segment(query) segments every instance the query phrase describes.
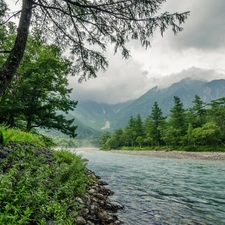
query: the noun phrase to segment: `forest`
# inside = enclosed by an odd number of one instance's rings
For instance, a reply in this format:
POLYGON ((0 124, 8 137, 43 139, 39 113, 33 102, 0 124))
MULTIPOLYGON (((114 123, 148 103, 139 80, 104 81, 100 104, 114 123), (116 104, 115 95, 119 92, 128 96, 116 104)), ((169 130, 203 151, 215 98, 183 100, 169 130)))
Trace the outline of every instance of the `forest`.
MULTIPOLYGON (((72 137, 76 136, 75 131, 77 127, 73 123, 75 119, 66 119, 66 113, 70 110, 74 110, 77 104, 77 102, 70 99, 70 94, 72 90, 68 88, 68 76, 71 71, 71 62, 63 56, 60 48, 53 44, 47 44, 40 36, 38 31, 34 31, 29 37, 27 43, 26 51, 20 66, 15 76, 9 85, 9 86, 0 97, 0 124, 10 128, 15 128, 29 132, 34 132, 37 128, 46 129, 54 129, 72 137)), ((1 28, 0 32, 3 49, 10 49, 15 38, 16 28, 14 23, 10 23, 6 26, 1 28)), ((0 58, 0 65, 2 65, 7 55, 5 55, 0 58)))
POLYGON ((191 151, 203 151, 208 150, 225 151, 225 98, 220 98, 207 103, 202 100, 197 94, 192 102, 193 102, 193 106, 189 109, 185 109, 179 97, 174 96, 174 106, 170 109, 170 113, 168 117, 164 116, 157 102, 153 104, 151 114, 143 121, 139 113, 136 118, 131 116, 125 128, 121 128, 117 129, 111 134, 107 131, 102 134, 99 140, 100 149, 122 149, 126 150, 141 149, 145 150, 152 149, 165 149, 169 150, 173 149, 191 151))

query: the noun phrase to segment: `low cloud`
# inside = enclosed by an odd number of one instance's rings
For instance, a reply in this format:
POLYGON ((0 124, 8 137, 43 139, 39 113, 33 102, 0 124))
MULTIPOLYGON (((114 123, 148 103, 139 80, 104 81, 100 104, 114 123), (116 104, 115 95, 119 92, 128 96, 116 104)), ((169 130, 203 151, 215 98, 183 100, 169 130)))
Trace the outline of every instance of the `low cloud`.
POLYGON ((190 15, 187 20, 183 26, 184 30, 178 34, 176 38, 170 33, 169 35, 170 43, 175 47, 179 49, 190 48, 195 48, 205 50, 210 50, 219 48, 223 48, 225 44, 225 16, 224 18, 225 0, 218 0, 214 1, 210 0, 190 0, 185 2, 178 0, 168 1, 168 2, 165 6, 168 11, 174 11, 174 9, 179 12, 186 11, 190 11, 190 15))
POLYGON ((101 74, 99 78, 93 80, 89 80, 88 82, 79 84, 75 83, 74 77, 70 78, 70 82, 74 89, 71 98, 79 101, 92 100, 97 102, 102 103, 114 104, 124 102, 138 98, 152 88, 156 86, 160 88, 164 88, 168 87, 174 83, 178 82, 183 79, 188 78, 192 78, 192 79, 209 81, 217 79, 225 79, 225 73, 219 73, 214 70, 210 70, 193 67, 183 70, 178 73, 174 73, 167 76, 159 77, 157 76, 147 77, 147 72, 139 70, 140 66, 132 61, 128 60, 128 64, 126 64, 126 72, 121 69, 119 73, 118 73, 116 68, 111 67, 107 73, 101 74), (115 72, 114 76, 111 75, 115 72))
POLYGON ((159 88, 164 88, 168 87, 174 83, 176 83, 182 80, 182 79, 189 78, 196 80, 200 80, 209 81, 219 79, 223 79, 225 78, 225 74, 216 72, 215 70, 210 70, 193 67, 192 67, 185 70, 183 70, 179 73, 175 73, 168 76, 165 76, 160 79, 157 79, 159 88))
POLYGON ((70 77, 69 80, 70 85, 73 89, 73 92, 71 98, 75 100, 93 100, 97 102, 109 103, 113 104, 127 101, 133 99, 135 99, 148 90, 148 72, 142 69, 142 63, 135 61, 131 58, 126 60, 123 60, 120 54, 114 56, 107 53, 109 56, 109 62, 114 62, 109 64, 109 67, 105 73, 99 73, 97 79, 91 79, 85 82, 78 84, 77 77, 70 77))

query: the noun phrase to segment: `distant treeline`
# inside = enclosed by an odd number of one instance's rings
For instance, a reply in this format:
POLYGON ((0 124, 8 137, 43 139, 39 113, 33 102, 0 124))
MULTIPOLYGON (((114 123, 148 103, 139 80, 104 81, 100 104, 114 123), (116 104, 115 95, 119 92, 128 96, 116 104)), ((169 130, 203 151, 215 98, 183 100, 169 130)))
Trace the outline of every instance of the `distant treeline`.
POLYGON ((108 132, 104 132, 99 139, 99 144, 102 149, 133 149, 137 148, 146 149, 163 148, 172 149, 195 150, 222 150, 225 144, 225 97, 213 100, 209 103, 204 103, 198 95, 196 95, 193 101, 193 108, 185 109, 179 97, 174 96, 174 106, 170 109, 170 113, 168 117, 164 116, 157 102, 155 102, 152 108, 151 114, 143 122, 139 113, 136 118, 131 116, 126 127, 124 129, 118 128, 112 135, 108 132))

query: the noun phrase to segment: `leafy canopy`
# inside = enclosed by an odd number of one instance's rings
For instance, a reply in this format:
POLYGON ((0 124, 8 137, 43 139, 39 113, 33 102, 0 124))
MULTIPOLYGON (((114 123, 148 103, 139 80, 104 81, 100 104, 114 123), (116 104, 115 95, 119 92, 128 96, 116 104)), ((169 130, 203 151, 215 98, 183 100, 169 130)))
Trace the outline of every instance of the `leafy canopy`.
POLYGON ((77 127, 73 125, 74 119, 67 119, 65 114, 76 107, 77 102, 70 100, 71 89, 67 88, 68 84, 67 76, 71 69, 71 62, 63 57, 59 47, 52 45, 48 45, 36 40, 36 37, 30 37, 27 44, 27 48, 22 62, 19 69, 11 82, 10 86, 0 98, 0 123, 3 123, 10 127, 18 127, 28 132, 37 127, 51 129, 55 129, 73 137, 76 136, 75 131, 77 127))
POLYGON ((108 63, 104 53, 108 44, 113 44, 115 53, 120 49, 124 58, 130 57, 129 51, 126 46, 128 41, 139 39, 142 45, 147 48, 150 44, 149 39, 158 27, 162 35, 168 27, 171 27, 175 35, 182 30, 181 24, 187 19, 189 12, 171 14, 167 12, 159 13, 161 7, 167 0, 146 0, 142 1, 130 0, 100 0, 96 1, 88 0, 19 0, 16 2, 22 2, 22 6, 21 11, 14 13, 20 15, 20 19, 18 27, 18 31, 14 47, 9 49, 10 53, 5 63, 0 71, 0 94, 5 90, 18 68, 24 53, 30 24, 32 23, 31 29, 38 29, 46 40, 50 40, 64 49, 69 48, 71 54, 74 58, 74 69, 73 74, 79 75, 79 81, 85 80, 89 78, 96 77, 98 70, 107 68, 108 63))

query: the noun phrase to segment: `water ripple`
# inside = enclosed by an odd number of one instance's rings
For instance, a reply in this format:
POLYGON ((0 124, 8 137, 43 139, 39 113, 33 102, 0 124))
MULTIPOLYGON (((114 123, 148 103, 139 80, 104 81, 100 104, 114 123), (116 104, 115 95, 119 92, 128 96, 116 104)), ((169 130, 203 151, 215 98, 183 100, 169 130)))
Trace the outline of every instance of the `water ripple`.
POLYGON ((133 225, 213 225, 225 225, 225 166, 224 162, 211 161, 207 160, 160 158, 148 156, 126 155, 97 151, 93 153, 90 151, 83 155, 89 159, 88 167, 93 170, 109 183, 111 189, 115 192, 114 199, 125 206, 125 210, 119 212, 119 216, 126 224, 133 225))

